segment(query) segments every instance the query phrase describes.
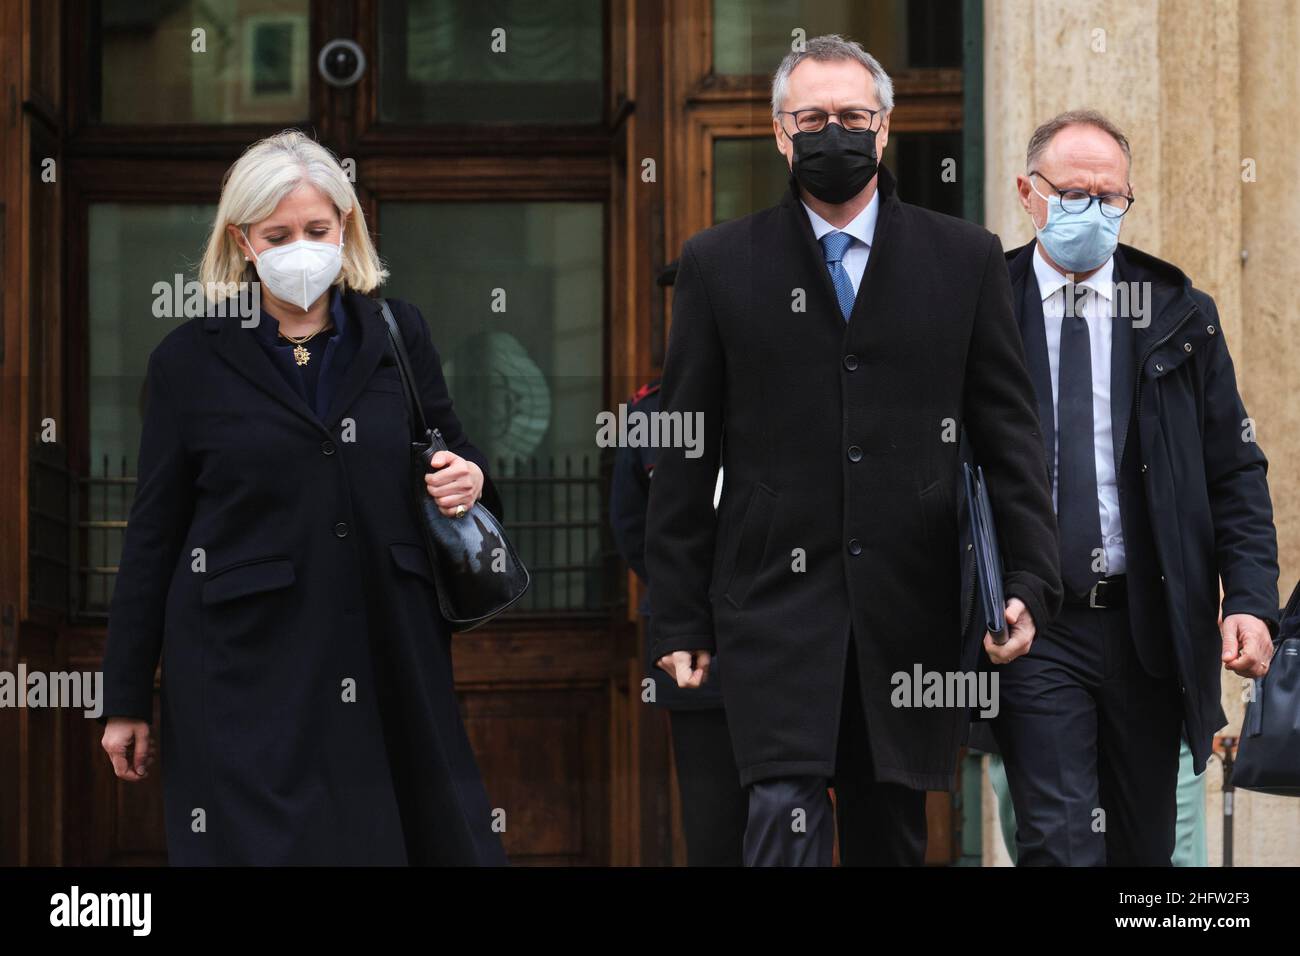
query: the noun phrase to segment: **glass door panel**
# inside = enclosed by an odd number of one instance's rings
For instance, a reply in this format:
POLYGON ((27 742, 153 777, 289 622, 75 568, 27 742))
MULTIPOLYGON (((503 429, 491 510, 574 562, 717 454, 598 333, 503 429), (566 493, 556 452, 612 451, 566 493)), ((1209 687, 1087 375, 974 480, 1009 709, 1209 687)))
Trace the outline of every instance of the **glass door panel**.
POLYGON ((603 72, 604 29, 602 0, 380 0, 378 37, 379 119, 383 124, 474 124, 478 123, 577 124, 597 123, 602 117, 604 97, 603 72))
POLYGON ((416 304, 429 324, 460 419, 472 441, 488 456, 512 539, 535 578, 520 610, 600 610, 607 599, 600 529, 604 514, 600 490, 600 462, 593 448, 597 415, 604 406, 604 206, 596 202, 453 203, 392 201, 380 203, 381 251, 392 274, 384 293, 416 304))
POLYGON ((788 185, 790 173, 785 159, 777 149, 772 134, 753 138, 720 138, 714 140, 713 222, 720 222, 739 217, 779 203, 788 185))
POLYGON ((142 423, 143 397, 147 359, 161 338, 186 319, 185 315, 155 317, 156 282, 174 286, 194 278, 216 207, 202 204, 160 205, 96 203, 89 206, 89 307, 86 349, 88 370, 89 466, 83 481, 81 516, 84 525, 80 543, 80 612, 89 617, 106 615, 126 520, 133 497, 142 423))
POLYGON ((97 0, 91 4, 90 55, 97 74, 92 86, 91 118, 105 124, 287 124, 309 118, 309 0, 97 0))
POLYGON ((750 0, 713 0, 713 72, 718 75, 770 75, 791 48, 795 30, 802 30, 804 39, 835 32, 860 43, 891 72, 913 69, 962 66, 961 4, 956 0, 767 0, 758 4, 750 0))

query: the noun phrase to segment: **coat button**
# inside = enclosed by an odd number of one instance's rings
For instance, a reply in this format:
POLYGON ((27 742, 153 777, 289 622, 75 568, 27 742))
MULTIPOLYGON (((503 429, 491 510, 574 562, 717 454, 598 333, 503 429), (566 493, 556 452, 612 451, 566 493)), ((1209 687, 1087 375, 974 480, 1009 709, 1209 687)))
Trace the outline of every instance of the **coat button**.
POLYGON ((848 448, 847 453, 848 459, 852 462, 858 462, 862 459, 863 455, 861 448, 855 445, 852 445, 848 448))
POLYGON ((849 354, 844 357, 843 362, 845 368, 849 371, 855 371, 858 367, 858 359, 856 355, 852 354, 849 354))
POLYGON ((1192 345, 1189 343, 1184 343, 1183 347, 1184 351, 1190 353, 1192 350, 1192 345))
POLYGON ((848 543, 848 550, 851 555, 856 556, 860 555, 862 551, 862 547, 859 541, 856 539, 850 539, 848 543))
POLYGON ((332 440, 326 440, 322 442, 321 449, 324 455, 334 455, 336 448, 332 440))
POLYGON ((334 527, 334 533, 338 538, 342 538, 346 537, 349 531, 347 523, 343 522, 337 522, 334 527))
POLYGON ((1158 373, 1163 372, 1163 366, 1160 362, 1155 365, 1155 371, 1158 373))
POLYGON ((1140 470, 1142 473, 1146 473, 1148 469, 1148 467, 1146 464, 1142 464, 1140 470))
POLYGON ((1206 329, 1208 334, 1213 335, 1216 333, 1216 327, 1213 325, 1209 325, 1206 329))

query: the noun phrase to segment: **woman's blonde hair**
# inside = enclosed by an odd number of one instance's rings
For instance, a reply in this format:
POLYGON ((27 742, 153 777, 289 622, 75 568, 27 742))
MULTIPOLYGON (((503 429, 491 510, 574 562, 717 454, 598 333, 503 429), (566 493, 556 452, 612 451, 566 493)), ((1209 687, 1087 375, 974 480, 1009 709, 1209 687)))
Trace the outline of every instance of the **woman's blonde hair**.
POLYGON ((241 229, 268 218, 283 198, 304 183, 310 183, 331 200, 340 214, 348 214, 343 238, 342 267, 335 284, 365 294, 380 286, 388 275, 370 239, 363 212, 354 189, 334 154, 299 130, 290 129, 271 136, 251 145, 225 174, 216 216, 200 267, 199 277, 210 298, 216 298, 246 278, 251 265, 226 227, 232 224, 241 229))

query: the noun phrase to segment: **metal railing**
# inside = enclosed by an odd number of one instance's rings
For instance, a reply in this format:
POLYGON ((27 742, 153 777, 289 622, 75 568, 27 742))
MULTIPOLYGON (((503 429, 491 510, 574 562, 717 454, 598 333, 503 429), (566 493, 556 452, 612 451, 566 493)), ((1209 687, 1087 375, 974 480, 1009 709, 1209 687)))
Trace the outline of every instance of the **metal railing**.
POLYGON ((63 449, 55 443, 32 443, 28 484, 28 567, 29 601, 34 606, 61 611, 68 608, 73 586, 71 549, 74 536, 71 531, 75 518, 75 482, 68 468, 63 449))

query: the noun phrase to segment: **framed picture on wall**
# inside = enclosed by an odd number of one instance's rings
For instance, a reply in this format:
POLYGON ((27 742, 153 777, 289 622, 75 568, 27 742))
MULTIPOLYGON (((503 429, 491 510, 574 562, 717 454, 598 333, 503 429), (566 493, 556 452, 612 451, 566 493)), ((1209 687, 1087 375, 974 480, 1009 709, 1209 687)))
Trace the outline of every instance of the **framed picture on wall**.
POLYGON ((269 14, 250 16, 242 21, 241 93, 244 109, 254 113, 259 107, 282 109, 286 104, 303 102, 306 97, 308 76, 307 47, 308 20, 302 15, 269 14))

